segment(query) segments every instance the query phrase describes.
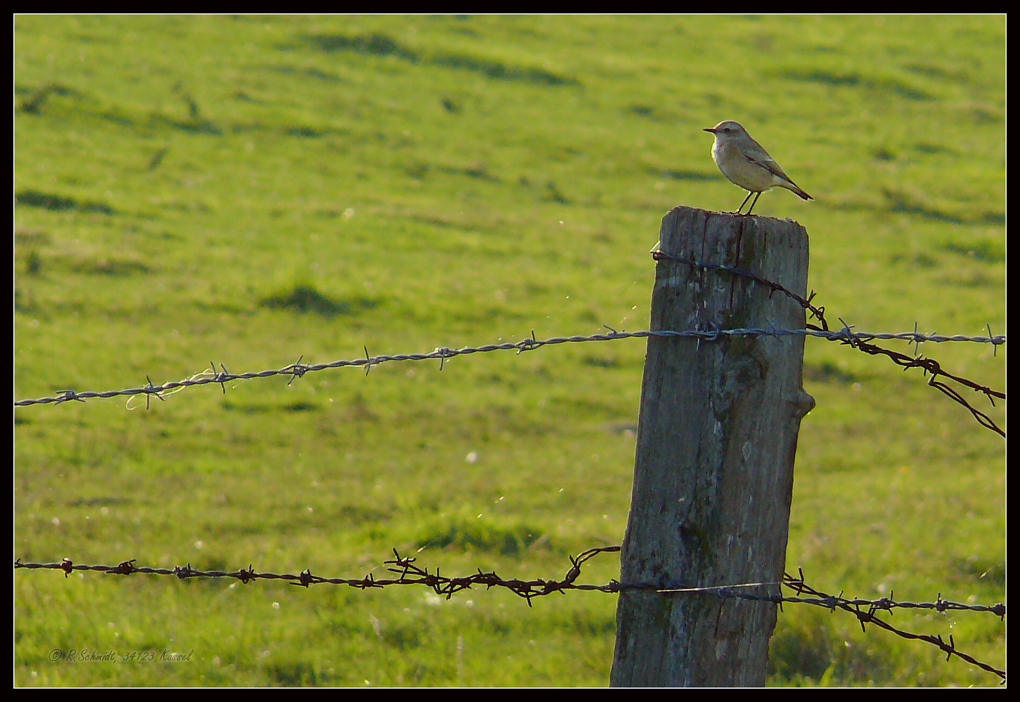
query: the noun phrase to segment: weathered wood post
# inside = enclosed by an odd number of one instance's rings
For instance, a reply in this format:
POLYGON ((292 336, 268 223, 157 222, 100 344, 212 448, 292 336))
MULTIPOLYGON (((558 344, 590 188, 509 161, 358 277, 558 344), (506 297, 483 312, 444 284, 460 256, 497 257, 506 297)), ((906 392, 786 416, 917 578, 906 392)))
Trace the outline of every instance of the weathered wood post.
MULTIPOLYGON (((614 686, 763 686, 770 638, 777 618, 775 603, 720 596, 715 593, 664 593, 649 589, 627 589, 627 584, 652 583, 661 588, 729 586, 755 582, 775 585, 730 589, 761 595, 777 594, 784 571, 796 444, 801 419, 815 404, 802 387, 803 336, 721 335, 715 341, 685 337, 649 337, 643 376, 631 508, 621 555, 621 591, 618 604, 616 648, 610 683, 614 686)), ((808 239, 806 229, 789 220, 725 214, 677 206, 662 219, 659 250, 676 258, 743 269, 805 297, 808 265, 808 239)), ((741 274, 664 259, 658 260, 651 309, 651 330, 804 329, 806 317, 803 307, 789 296, 741 274)))

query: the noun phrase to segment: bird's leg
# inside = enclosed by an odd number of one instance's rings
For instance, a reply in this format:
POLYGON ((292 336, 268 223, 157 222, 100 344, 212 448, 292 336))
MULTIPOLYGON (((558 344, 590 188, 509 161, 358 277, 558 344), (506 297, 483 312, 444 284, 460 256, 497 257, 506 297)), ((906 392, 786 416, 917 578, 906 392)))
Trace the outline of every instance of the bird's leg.
POLYGON ((748 195, 745 198, 745 199, 738 208, 736 212, 737 214, 741 214, 741 211, 743 207, 754 193, 752 191, 748 191, 748 195))
MULTIPOLYGON (((750 215, 753 208, 757 202, 761 194, 760 190, 759 192, 755 193, 755 197, 748 209, 746 215, 750 215)), ((749 196, 750 198, 750 193, 749 196)))

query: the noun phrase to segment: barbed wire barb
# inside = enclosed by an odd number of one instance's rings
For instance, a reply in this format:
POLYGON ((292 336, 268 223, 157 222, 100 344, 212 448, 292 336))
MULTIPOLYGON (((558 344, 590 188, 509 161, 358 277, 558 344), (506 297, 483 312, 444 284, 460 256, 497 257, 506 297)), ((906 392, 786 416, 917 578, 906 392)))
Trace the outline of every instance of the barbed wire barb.
POLYGON ((63 402, 73 400, 84 403, 85 401, 84 399, 79 397, 75 391, 71 389, 57 391, 63 394, 63 398, 60 399, 59 402, 63 402))
POLYGON ((211 362, 211 364, 213 375, 213 381, 220 383, 222 394, 226 395, 226 379, 228 372, 224 364, 220 364, 221 371, 217 373, 215 362, 211 362))
POLYGON ((146 410, 150 410, 150 400, 153 395, 157 397, 160 400, 165 402, 165 399, 159 391, 154 386, 150 376, 146 375, 147 384, 144 389, 145 390, 146 404, 146 410))
POLYGON ((285 368, 284 371, 290 371, 293 375, 287 384, 289 388, 297 378, 303 378, 306 368, 300 364, 303 359, 303 354, 299 356, 296 362, 285 368))

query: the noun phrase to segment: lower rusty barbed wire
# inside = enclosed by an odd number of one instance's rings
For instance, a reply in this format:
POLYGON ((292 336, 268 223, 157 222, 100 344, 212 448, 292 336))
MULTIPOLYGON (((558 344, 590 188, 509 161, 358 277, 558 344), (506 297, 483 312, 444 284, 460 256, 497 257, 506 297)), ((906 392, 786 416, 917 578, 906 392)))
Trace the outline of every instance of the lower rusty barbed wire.
POLYGON ((985 612, 1004 618, 1006 613, 1005 604, 979 605, 944 600, 940 593, 935 602, 899 602, 891 596, 874 600, 831 595, 807 585, 801 568, 795 578, 786 572, 781 582, 753 582, 710 586, 675 583, 623 583, 613 580, 605 584, 585 584, 576 582, 585 563, 600 554, 621 552, 621 546, 594 547, 569 558, 571 566, 562 579, 504 579, 494 571, 481 571, 466 576, 448 577, 419 566, 416 558, 402 556, 393 548, 394 558, 383 563, 387 571, 397 577, 377 578, 371 573, 361 578, 332 578, 315 575, 307 568, 298 574, 258 572, 252 566, 234 571, 201 571, 189 565, 164 568, 137 566, 134 559, 121 562, 115 566, 75 564, 68 558, 52 563, 25 563, 15 560, 14 569, 53 569, 63 571, 66 578, 75 571, 94 571, 116 575, 144 574, 190 578, 233 578, 245 584, 258 580, 280 580, 305 588, 320 584, 343 585, 362 590, 395 586, 424 586, 449 599, 456 593, 478 586, 503 588, 526 600, 530 608, 535 598, 568 591, 596 591, 606 593, 633 591, 655 592, 664 596, 709 595, 723 599, 734 598, 773 603, 781 608, 785 604, 804 604, 848 612, 857 618, 864 632, 868 623, 906 639, 922 641, 937 647, 947 655, 947 661, 954 656, 1005 680, 1005 672, 981 661, 957 649, 952 634, 947 642, 939 635, 917 634, 896 628, 878 615, 886 612, 891 616, 895 608, 932 610, 938 612, 954 611, 985 612), (794 592, 793 596, 783 596, 776 586, 786 587, 794 592), (752 587, 770 590, 764 593, 749 592, 752 587))

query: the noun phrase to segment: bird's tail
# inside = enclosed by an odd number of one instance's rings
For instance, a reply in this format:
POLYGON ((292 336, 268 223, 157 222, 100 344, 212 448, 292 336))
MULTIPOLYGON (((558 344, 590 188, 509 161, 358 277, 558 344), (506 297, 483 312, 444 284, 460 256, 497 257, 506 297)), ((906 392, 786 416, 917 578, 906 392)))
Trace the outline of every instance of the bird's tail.
POLYGON ((786 188, 793 192, 800 197, 805 200, 814 200, 809 194, 804 191, 791 181, 786 182, 781 184, 781 186, 786 188))

